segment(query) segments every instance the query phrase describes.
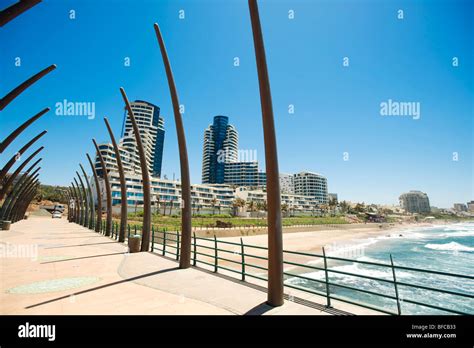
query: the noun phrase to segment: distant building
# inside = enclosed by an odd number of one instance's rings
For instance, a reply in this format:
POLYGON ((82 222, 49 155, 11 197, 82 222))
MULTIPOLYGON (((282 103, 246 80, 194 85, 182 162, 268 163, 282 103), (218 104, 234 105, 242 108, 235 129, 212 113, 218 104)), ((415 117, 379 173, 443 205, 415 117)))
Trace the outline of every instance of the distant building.
POLYGON ((474 213, 474 201, 471 201, 467 203, 467 210, 472 213, 474 213))
POLYGON ((259 171, 258 162, 254 161, 255 162, 231 162, 225 163, 225 171, 224 182, 225 184, 241 186, 247 186, 251 187, 266 186, 266 173, 259 171))
POLYGON ((413 190, 403 194, 399 198, 400 204, 402 208, 407 212, 412 213, 428 213, 431 211, 430 206, 429 199, 426 193, 420 192, 422 191, 417 191, 413 190))
MULTIPOLYGON (((231 211, 234 198, 234 192, 231 186, 225 185, 215 185, 193 184, 191 187, 191 201, 193 212, 199 212, 216 210, 231 211)), ((169 211, 171 208, 174 214, 179 211, 181 206, 181 183, 177 181, 162 179, 155 177, 151 177, 151 199, 153 210, 161 211, 164 210, 169 211)), ((127 204, 130 208, 135 206, 139 207, 143 206, 143 193, 142 176, 134 174, 128 173, 125 175, 127 190, 127 204)), ((112 202, 113 206, 122 205, 121 196, 119 173, 111 170, 108 174, 110 182, 112 194, 112 202)), ((104 207, 106 203, 105 194, 104 180, 100 179, 100 185, 104 207)))
POLYGON ((332 202, 333 200, 337 205, 338 201, 338 195, 335 193, 328 193, 328 202, 332 202))
POLYGON ((467 210, 467 205, 463 203, 456 203, 453 205, 453 209, 457 212, 467 212, 468 208, 467 210))
MULTIPOLYGON (((157 106, 148 102, 138 100, 131 103, 131 107, 137 122, 141 140, 143 145, 149 174, 156 177, 161 177, 162 162, 165 130, 164 129, 164 121, 160 114, 160 108, 157 106)), ((124 117, 122 135, 118 145, 125 172, 133 173, 137 174, 141 173, 141 169, 138 151, 132 125, 127 111, 124 117)), ((112 143, 103 143, 99 145, 99 149, 104 159, 107 172, 118 170, 116 163, 114 149, 112 143)), ((96 155, 95 162, 95 167, 99 176, 103 176, 103 170, 98 155, 96 155)))
POLYGON ((226 116, 215 116, 212 124, 204 132, 203 154, 202 169, 202 183, 219 183, 221 184, 225 182, 225 162, 236 162, 238 155, 238 134, 234 126, 229 123, 229 118, 226 116))
POLYGON ((316 198, 320 203, 324 204, 328 204, 328 196, 327 179, 323 176, 319 174, 310 172, 302 172, 294 175, 294 192, 296 195, 311 196, 316 198))
POLYGON ((293 174, 289 174, 281 173, 279 175, 280 189, 281 193, 290 194, 294 194, 294 178, 293 174))
MULTIPOLYGON (((288 212, 309 215, 319 212, 320 206, 319 208, 320 202, 314 197, 301 195, 291 194, 287 194, 281 193, 281 206, 286 205, 288 212)), ((259 203, 265 203, 267 199, 267 194, 265 190, 259 189, 251 189, 247 187, 239 187, 235 189, 235 196, 242 199, 248 203, 250 202, 259 203)))

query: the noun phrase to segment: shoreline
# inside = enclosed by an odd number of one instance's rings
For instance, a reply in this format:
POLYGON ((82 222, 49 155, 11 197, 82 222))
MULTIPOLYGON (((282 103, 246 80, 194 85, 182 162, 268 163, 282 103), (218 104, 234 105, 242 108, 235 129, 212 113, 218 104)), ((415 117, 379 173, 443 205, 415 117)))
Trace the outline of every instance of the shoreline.
MULTIPOLYGON (((460 222, 438 221, 411 223, 395 224, 378 224, 376 223, 342 226, 327 228, 323 225, 319 226, 311 231, 289 231, 283 233, 283 246, 284 250, 314 253, 321 253, 323 248, 331 245, 337 247, 347 247, 354 246, 368 242, 372 238, 388 236, 398 233, 402 234, 409 230, 435 227, 455 224, 460 222)), ((237 237, 221 237, 217 239, 240 243, 240 237, 247 244, 263 247, 267 246, 267 234, 256 235, 237 237)))

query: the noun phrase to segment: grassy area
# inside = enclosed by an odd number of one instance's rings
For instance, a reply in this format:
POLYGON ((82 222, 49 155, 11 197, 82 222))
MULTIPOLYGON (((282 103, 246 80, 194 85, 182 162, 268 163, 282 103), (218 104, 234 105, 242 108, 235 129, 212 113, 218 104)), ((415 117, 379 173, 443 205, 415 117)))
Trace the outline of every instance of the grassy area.
MULTIPOLYGON (((267 226, 267 222, 266 218, 247 218, 231 217, 228 215, 217 215, 213 216, 199 216, 193 217, 192 222, 193 227, 216 227, 216 222, 219 221, 227 223, 231 223, 233 227, 244 226, 267 226)), ((343 217, 289 217, 281 219, 283 226, 306 225, 339 224, 347 223, 343 217)), ((165 227, 170 230, 176 230, 180 228, 181 224, 181 216, 159 216, 153 215, 151 223, 157 227, 163 228, 165 227)), ((132 213, 128 217, 131 224, 141 224, 142 220, 141 214, 136 215, 132 213)))

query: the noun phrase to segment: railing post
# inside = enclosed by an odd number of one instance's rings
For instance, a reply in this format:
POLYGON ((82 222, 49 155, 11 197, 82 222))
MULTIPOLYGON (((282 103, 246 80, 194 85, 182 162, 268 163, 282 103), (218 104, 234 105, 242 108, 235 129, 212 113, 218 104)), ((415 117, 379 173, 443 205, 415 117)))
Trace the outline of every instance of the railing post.
POLYGON ((135 223, 134 228, 134 233, 136 236, 137 232, 137 226, 135 223))
POLYGON ((177 230, 176 232, 176 238, 177 242, 176 251, 176 260, 179 260, 180 248, 180 236, 177 230))
POLYGON ((398 315, 401 315, 401 307, 399 299, 399 295, 398 290, 396 276, 395 270, 393 262, 392 256, 390 253, 390 258, 392 271, 394 284, 396 300, 397 301, 397 305, 398 315))
POLYGON ((127 239, 129 239, 130 235, 130 224, 127 224, 127 228, 128 232, 127 235, 127 239))
POLYGON ((325 277, 326 289, 326 293, 327 303, 326 307, 331 307, 331 303, 329 285, 329 279, 328 274, 327 261, 324 247, 322 247, 324 262, 325 277))
POLYGON ((214 241, 215 253, 214 272, 217 273, 218 269, 218 256, 217 243, 217 239, 215 234, 214 237, 214 241))
POLYGON ((194 231, 193 234, 193 266, 196 266, 197 260, 197 251, 196 236, 194 231))
POLYGON ((165 227, 163 230, 163 246, 162 255, 164 256, 166 252, 166 247, 167 235, 167 231, 165 227))
POLYGON ((152 235, 151 248, 151 252, 155 251, 154 250, 154 234, 155 234, 154 230, 154 226, 152 224, 152 235))
POLYGON ((241 276, 242 281, 245 281, 245 258, 244 245, 243 240, 244 239, 240 238, 241 246, 241 276))

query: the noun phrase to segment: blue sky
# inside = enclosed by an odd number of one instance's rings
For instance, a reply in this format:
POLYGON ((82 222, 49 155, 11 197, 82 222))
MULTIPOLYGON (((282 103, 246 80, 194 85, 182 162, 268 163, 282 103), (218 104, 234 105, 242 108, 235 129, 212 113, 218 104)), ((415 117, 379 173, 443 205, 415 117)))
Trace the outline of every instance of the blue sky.
MULTIPOLYGON (((444 207, 474 199, 473 158, 474 76, 473 69, 474 8, 472 1, 378 1, 356 0, 295 1, 261 0, 259 5, 267 55, 277 133, 280 172, 292 173, 307 170, 321 173, 328 178, 329 191, 338 193, 340 199, 378 203, 397 203, 399 194, 413 188, 427 192, 433 205, 444 207), (421 117, 417 121, 409 117, 380 116, 380 103, 389 100, 420 103, 421 117), (458 57, 460 66, 452 67, 452 57, 458 57), (349 57, 349 67, 343 67, 343 57, 349 57), (294 114, 287 113, 289 104, 294 105, 294 114), (294 10, 294 19, 288 19, 288 10, 294 10), (459 160, 453 162, 453 152, 458 152, 459 160), (396 18, 401 8, 404 20, 396 18), (343 160, 346 151, 350 160, 343 160)), ((73 1, 46 0, 5 26, 0 32, 0 94, 4 95, 31 75, 53 63, 59 67, 12 102, 0 115, 0 138, 46 106, 53 110, 34 124, 0 156, 2 166, 27 140, 45 128, 49 132, 40 143, 45 145, 41 179, 46 184, 68 184, 80 163, 86 164, 85 152, 94 153, 91 139, 109 141, 102 117, 108 116, 117 137, 121 130, 124 106, 118 88, 124 86, 130 100, 141 99, 160 105, 166 128, 163 174, 179 176, 178 148, 167 81, 153 28, 154 21, 159 23, 166 43, 181 103, 185 105, 184 120, 188 146, 192 182, 201 182, 202 134, 216 114, 228 115, 239 132, 239 148, 257 151, 260 164, 264 168, 263 136, 257 78, 247 1, 190 0, 172 1, 129 0, 73 1), (65 99, 75 102, 96 102, 96 118, 56 116, 54 104, 65 99), (15 57, 21 57, 21 67, 15 66, 15 57), (124 67, 125 57, 130 57, 131 66, 124 67), (240 57, 240 66, 234 67, 234 57, 240 57), (69 19, 70 10, 74 10, 76 19, 69 19), (179 19, 180 10, 184 10, 185 19, 179 19)), ((1 8, 11 5, 12 1, 0 0, 1 8)))

